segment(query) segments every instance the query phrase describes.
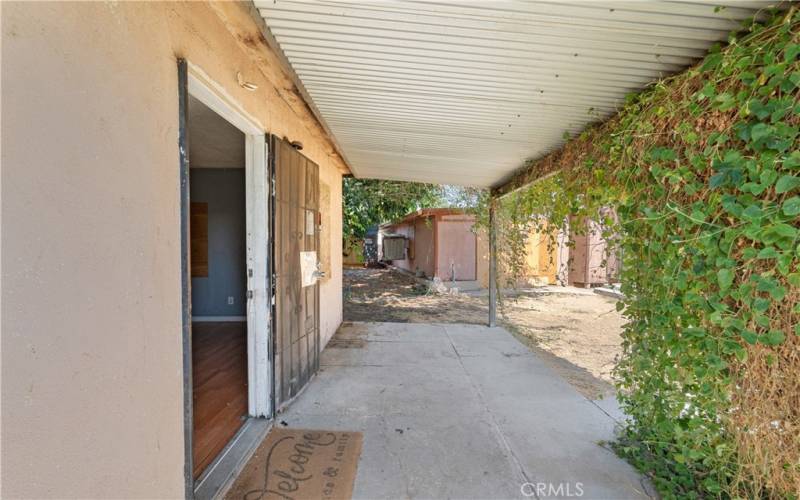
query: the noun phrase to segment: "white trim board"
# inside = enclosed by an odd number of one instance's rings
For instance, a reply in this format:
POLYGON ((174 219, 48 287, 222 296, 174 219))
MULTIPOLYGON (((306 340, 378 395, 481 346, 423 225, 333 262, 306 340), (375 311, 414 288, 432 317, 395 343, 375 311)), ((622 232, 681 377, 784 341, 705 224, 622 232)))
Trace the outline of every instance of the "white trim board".
POLYGON ((245 316, 192 316, 192 322, 247 322, 247 317, 245 316))
POLYGON ((187 61, 187 82, 188 94, 194 97, 244 133, 245 137, 246 217, 247 283, 248 295, 246 320, 247 324, 248 400, 248 412, 251 417, 267 417, 271 415, 272 387, 269 351, 270 339, 270 308, 267 302, 267 251, 269 239, 268 228, 269 215, 268 211, 267 174, 268 147, 265 128, 241 106, 224 88, 214 81, 199 67, 187 61))
POLYGON ((188 70, 187 79, 188 93, 196 98, 245 134, 265 136, 266 130, 257 119, 246 113, 241 105, 220 85, 215 82, 199 67, 187 60, 188 70))

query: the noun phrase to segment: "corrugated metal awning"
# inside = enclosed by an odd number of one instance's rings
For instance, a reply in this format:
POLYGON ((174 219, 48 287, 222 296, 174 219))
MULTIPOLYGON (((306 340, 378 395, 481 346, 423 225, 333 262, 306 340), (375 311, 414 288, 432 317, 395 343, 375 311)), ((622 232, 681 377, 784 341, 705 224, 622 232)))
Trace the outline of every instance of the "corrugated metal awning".
POLYGON ((740 22, 775 1, 667 1, 579 2, 494 0, 484 2, 255 0, 255 4, 323 120, 334 135, 356 177, 364 177, 481 186, 495 185, 507 178, 528 159, 537 158, 561 145, 566 134, 578 134, 588 123, 610 116, 628 93, 637 91, 656 79, 678 72, 702 57, 712 43, 723 40, 740 22))

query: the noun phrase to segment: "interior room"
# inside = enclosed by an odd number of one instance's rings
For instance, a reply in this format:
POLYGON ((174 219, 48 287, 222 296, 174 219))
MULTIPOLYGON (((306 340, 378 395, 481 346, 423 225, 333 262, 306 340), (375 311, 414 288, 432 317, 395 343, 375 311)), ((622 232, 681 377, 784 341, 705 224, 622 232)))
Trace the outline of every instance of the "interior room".
POLYGON ((247 324, 245 134, 198 100, 190 96, 188 125, 190 176, 190 224, 193 408, 193 474, 197 479, 236 434, 246 420, 248 411, 247 324))

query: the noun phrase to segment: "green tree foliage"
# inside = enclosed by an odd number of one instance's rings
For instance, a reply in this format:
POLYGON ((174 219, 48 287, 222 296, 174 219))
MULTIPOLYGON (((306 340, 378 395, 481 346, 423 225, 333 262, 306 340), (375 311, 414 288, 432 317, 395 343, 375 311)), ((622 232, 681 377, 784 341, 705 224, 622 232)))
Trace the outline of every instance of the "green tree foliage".
MULTIPOLYGON (((532 166, 541 173, 559 171, 556 176, 514 193, 501 203, 515 211, 508 219, 561 226, 567 216, 595 218, 604 207, 614 207, 619 219, 604 221, 622 251, 622 288, 626 298, 618 305, 628 320, 623 333, 623 355, 616 370, 622 404, 629 417, 617 450, 651 477, 665 498, 798 498, 800 487, 800 357, 800 132, 800 17, 792 7, 765 24, 749 23, 744 34, 731 35, 726 49, 714 48, 699 65, 630 98, 621 112, 610 120, 590 129, 532 166)), ((498 251, 514 252, 513 245, 498 251)))
POLYGON ((438 207, 445 203, 445 192, 443 186, 431 184, 345 177, 343 181, 343 235, 346 241, 363 237, 367 229, 374 225, 393 221, 412 211, 423 208, 438 207))

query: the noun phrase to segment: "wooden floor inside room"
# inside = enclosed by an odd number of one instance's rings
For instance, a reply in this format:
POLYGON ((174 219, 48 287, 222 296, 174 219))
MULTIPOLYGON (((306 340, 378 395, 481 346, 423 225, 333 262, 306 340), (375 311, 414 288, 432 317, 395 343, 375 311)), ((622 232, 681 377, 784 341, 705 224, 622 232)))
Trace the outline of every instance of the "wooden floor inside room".
POLYGON ((246 417, 248 408, 247 369, 247 335, 245 322, 192 322, 193 424, 193 475, 196 479, 214 459, 241 427, 246 417))

